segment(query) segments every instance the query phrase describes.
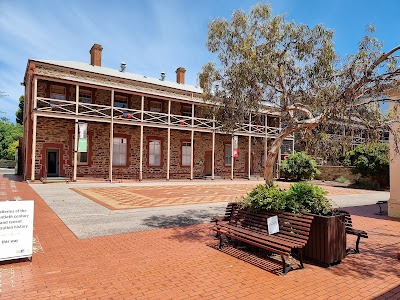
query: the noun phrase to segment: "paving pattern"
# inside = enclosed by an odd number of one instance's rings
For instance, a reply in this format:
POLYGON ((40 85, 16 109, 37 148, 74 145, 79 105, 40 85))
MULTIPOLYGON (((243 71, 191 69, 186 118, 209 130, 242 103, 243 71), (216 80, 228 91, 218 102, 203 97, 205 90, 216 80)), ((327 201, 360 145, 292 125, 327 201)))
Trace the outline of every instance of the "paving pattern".
MULTIPOLYGON (((168 206, 174 205, 197 204, 233 201, 235 199, 239 199, 254 188, 258 184, 238 184, 232 185, 216 184, 193 186, 195 185, 178 185, 170 186, 137 186, 101 187, 77 188, 72 188, 72 190, 112 210, 118 210, 138 208, 168 206)), ((322 187, 327 190, 330 195, 342 195, 367 194, 371 191, 356 189, 348 189, 339 187, 325 186, 322 187)), ((279 182, 280 188, 288 188, 290 184, 286 182, 279 182)))
MULTIPOLYGON (((377 209, 376 205, 360 206, 348 209, 352 214, 354 226, 368 231, 369 239, 361 240, 361 254, 348 256, 341 264, 331 268, 323 268, 306 262, 305 269, 292 271, 285 276, 276 275, 276 265, 265 263, 260 267, 246 259, 243 253, 226 253, 216 250, 215 246, 218 242, 214 237, 210 224, 205 224, 131 233, 84 239, 77 239, 61 220, 27 183, 14 181, 13 177, 0 175, 0 200, 15 199, 35 199, 35 223, 34 234, 40 242, 41 251, 34 253, 32 262, 26 261, 0 263, 0 299, 143 299, 337 299, 400 299, 400 263, 396 256, 400 249, 400 221, 386 217, 374 215, 377 209)), ((355 242, 354 237, 348 237, 349 246, 355 242)))

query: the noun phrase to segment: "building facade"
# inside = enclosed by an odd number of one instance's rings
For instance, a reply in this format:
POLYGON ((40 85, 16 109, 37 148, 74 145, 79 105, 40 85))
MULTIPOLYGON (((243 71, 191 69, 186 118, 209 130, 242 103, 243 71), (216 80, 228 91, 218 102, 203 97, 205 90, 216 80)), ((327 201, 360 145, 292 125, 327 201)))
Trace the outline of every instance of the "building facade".
MULTIPOLYGON (((94 44, 90 51, 90 64, 79 62, 43 60, 29 60, 24 79, 25 89, 24 134, 22 143, 23 175, 25 179, 34 180, 50 177, 68 177, 74 181, 82 177, 94 177, 107 179, 111 181, 117 179, 135 179, 140 180, 150 178, 164 179, 181 178, 191 179, 208 177, 237 178, 263 177, 265 159, 268 147, 280 130, 279 115, 269 110, 250 117, 246 124, 238 124, 234 135, 224 133, 220 124, 209 113, 211 106, 202 100, 202 89, 185 84, 185 69, 181 67, 176 70, 176 82, 166 81, 164 72, 158 79, 125 72, 125 65, 121 64, 120 70, 101 67, 102 45, 94 44)), ((293 149, 293 139, 291 136, 285 143, 285 149, 293 149)))
MULTIPOLYGON (((388 216, 398 218, 400 218, 400 154, 395 151, 396 147, 394 139, 392 135, 390 137, 390 159, 391 157, 390 164, 390 197, 388 203, 388 216)), ((398 89, 390 91, 390 97, 394 99, 398 99, 400 95, 398 89)), ((393 130, 398 132, 399 128, 399 124, 395 124, 393 130)), ((390 108, 394 109, 396 105, 392 103, 390 108)), ((398 115, 400 113, 397 111, 398 115)))

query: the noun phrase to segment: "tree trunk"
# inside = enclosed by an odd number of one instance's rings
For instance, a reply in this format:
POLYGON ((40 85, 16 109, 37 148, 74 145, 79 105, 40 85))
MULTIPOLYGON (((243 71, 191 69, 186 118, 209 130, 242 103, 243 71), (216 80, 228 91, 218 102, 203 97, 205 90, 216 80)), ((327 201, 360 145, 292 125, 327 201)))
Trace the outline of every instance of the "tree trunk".
POLYGON ((266 185, 267 184, 272 184, 273 182, 273 171, 276 158, 279 153, 280 148, 286 136, 286 135, 278 137, 277 137, 272 144, 270 149, 268 149, 268 153, 265 166, 265 170, 264 175, 266 185))
POLYGON ((264 175, 266 184, 273 184, 273 169, 276 157, 277 156, 285 138, 291 134, 295 132, 300 130, 305 129, 311 130, 318 126, 322 121, 325 115, 321 114, 319 116, 309 120, 301 124, 296 124, 293 126, 288 126, 282 129, 279 135, 275 139, 272 144, 270 149, 268 149, 268 153, 265 166, 265 170, 264 175))

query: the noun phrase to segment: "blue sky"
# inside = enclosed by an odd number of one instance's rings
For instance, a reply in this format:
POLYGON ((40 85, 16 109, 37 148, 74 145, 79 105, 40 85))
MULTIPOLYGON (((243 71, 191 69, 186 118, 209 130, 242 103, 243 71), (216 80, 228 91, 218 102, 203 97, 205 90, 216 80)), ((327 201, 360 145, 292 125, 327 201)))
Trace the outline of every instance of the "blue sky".
MULTIPOLYGON (((6 96, 0 97, 0 116, 14 121, 20 95, 24 93, 21 85, 28 58, 89 62, 89 51, 94 42, 103 45, 103 66, 117 69, 122 60, 127 64, 127 71, 158 78, 161 71, 165 71, 168 80, 175 81, 175 69, 181 65, 186 68, 186 83, 196 85, 198 73, 202 65, 216 58, 206 50, 207 26, 210 21, 218 17, 229 19, 232 12, 238 9, 247 11, 259 1, 241 0, 203 0, 199 1, 181 0, 116 0, 110 1, 82 0, 0 0, 0 89, 6 96)), ((274 14, 286 14, 287 19, 312 26, 320 24, 335 31, 335 50, 343 57, 356 51, 358 41, 363 37, 367 24, 374 24, 377 29, 377 36, 384 44, 386 51, 400 43, 400 20, 398 16, 400 1, 394 0, 373 1, 369 0, 323 0, 277 0, 270 1, 274 14)))

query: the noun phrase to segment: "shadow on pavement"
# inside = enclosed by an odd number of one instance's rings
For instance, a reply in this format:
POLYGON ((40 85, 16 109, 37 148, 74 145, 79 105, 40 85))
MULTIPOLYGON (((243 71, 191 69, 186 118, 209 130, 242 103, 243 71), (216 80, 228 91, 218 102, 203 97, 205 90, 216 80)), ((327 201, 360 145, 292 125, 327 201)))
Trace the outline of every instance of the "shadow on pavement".
POLYGON ((398 285, 398 286, 379 296, 374 298, 375 299, 400 299, 400 285, 398 285))
POLYGON ((22 182, 24 181, 22 176, 8 173, 6 173, 2 175, 4 176, 4 177, 11 181, 15 181, 22 182))
POLYGON ((211 219, 212 214, 206 210, 187 210, 182 213, 177 215, 169 216, 171 215, 154 215, 143 220, 143 225, 159 228, 171 228, 185 226, 194 225, 204 223, 204 219, 211 219))
POLYGON ((348 207, 341 207, 341 209, 348 211, 351 215, 365 217, 383 220, 399 221, 400 223, 400 219, 399 219, 388 217, 388 208, 387 204, 383 204, 381 205, 382 209, 382 213, 380 213, 379 205, 375 204, 371 204, 373 205, 356 206, 348 207))

